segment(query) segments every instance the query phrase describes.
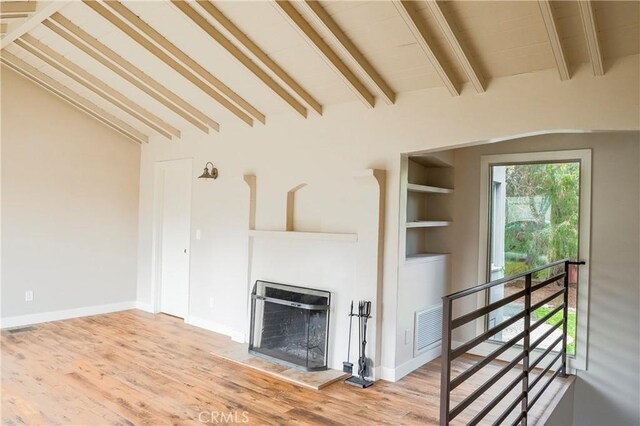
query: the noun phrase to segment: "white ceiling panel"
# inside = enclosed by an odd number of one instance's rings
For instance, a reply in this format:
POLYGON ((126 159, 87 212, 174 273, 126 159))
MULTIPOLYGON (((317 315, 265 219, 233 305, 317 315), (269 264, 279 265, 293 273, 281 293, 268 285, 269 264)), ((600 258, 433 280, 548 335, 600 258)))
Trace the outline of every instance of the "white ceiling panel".
MULTIPOLYGON (((556 66, 540 9, 536 1, 478 1, 453 0, 441 3, 451 28, 487 80, 552 68, 556 66)), ((396 93, 435 88, 446 90, 441 80, 393 4, 388 1, 345 1, 321 0, 320 4, 357 48, 396 93)), ((322 105, 327 106, 347 102, 360 102, 341 77, 280 13, 271 1, 214 1, 215 6, 322 105)), ((274 114, 286 114, 297 120, 304 120, 293 108, 173 4, 164 0, 132 1, 122 3, 185 53, 267 117, 274 114)), ((81 2, 67 4, 60 13, 198 110, 220 123, 223 132, 225 124, 245 125, 240 119, 172 68, 81 2)), ((43 25, 32 24, 28 33, 158 117, 182 131, 197 131, 188 121, 43 25)), ((593 3, 602 55, 609 63, 622 57, 640 54, 640 1, 598 1, 593 3)), ((570 69, 589 61, 577 2, 555 0, 552 4, 557 28, 570 69)), ((5 49, 149 136, 156 133, 112 104, 12 43, 5 49)), ((430 43, 456 82, 467 82, 467 77, 426 2, 413 2, 430 43)), ((200 6, 190 1, 191 6, 296 99, 300 100, 290 87, 265 66, 200 6)), ((360 74, 360 67, 335 46, 333 39, 294 1, 294 5, 366 86, 370 81, 360 74)), ((312 109, 303 102, 312 116, 312 109)), ((375 88, 368 87, 377 96, 375 88)))

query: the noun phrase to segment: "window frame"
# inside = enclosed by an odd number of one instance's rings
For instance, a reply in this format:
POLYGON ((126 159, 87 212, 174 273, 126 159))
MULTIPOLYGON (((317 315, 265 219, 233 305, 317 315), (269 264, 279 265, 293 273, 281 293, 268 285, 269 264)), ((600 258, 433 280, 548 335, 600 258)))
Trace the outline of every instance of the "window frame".
MULTIPOLYGON (((491 166, 502 165, 560 162, 580 162, 580 202, 579 225, 579 246, 578 250, 580 259, 586 261, 586 265, 580 267, 577 294, 576 357, 568 357, 568 366, 571 371, 586 370, 588 355, 589 293, 590 281, 590 254, 592 159, 592 149, 587 149, 574 150, 548 151, 507 154, 485 155, 481 156, 480 186, 479 233, 478 260, 478 283, 487 282, 487 276, 491 239, 490 233, 491 207, 490 203, 492 187, 491 176, 491 166)), ((485 342, 478 346, 476 352, 480 355, 487 355, 501 343, 495 342, 485 342)), ((486 305, 487 300, 486 292, 480 292, 477 297, 477 304, 478 308, 486 305)), ((480 334, 486 331, 486 322, 483 318, 476 322, 476 332, 480 334)), ((502 359, 511 360, 519 350, 512 348, 503 354, 502 359)))

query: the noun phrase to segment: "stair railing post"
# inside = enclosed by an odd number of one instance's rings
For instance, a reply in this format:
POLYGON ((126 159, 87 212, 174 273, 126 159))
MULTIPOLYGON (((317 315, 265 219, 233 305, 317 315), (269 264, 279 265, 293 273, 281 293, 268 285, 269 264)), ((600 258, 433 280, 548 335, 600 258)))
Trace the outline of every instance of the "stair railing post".
POLYGON ((562 369, 561 376, 566 378, 567 374, 567 353, 568 319, 569 297, 569 280, 570 271, 569 269, 571 264, 568 259, 565 263, 564 290, 563 299, 564 306, 563 309, 563 323, 562 356, 562 369))
POLYGON ((446 296, 443 299, 442 343, 441 348, 441 383, 440 426, 449 426, 450 417, 449 415, 450 409, 450 375, 451 371, 450 358, 451 350, 452 300, 446 296))
POLYGON ((524 308, 525 312, 524 321, 524 328, 525 334, 523 340, 523 347, 524 357, 522 362, 523 366, 522 365, 524 376, 522 382, 522 391, 524 396, 521 405, 521 414, 522 418, 521 423, 522 426, 527 426, 528 416, 528 412, 529 378, 530 370, 529 366, 530 362, 530 339, 531 317, 531 294, 532 274, 530 273, 525 276, 525 299, 524 308))

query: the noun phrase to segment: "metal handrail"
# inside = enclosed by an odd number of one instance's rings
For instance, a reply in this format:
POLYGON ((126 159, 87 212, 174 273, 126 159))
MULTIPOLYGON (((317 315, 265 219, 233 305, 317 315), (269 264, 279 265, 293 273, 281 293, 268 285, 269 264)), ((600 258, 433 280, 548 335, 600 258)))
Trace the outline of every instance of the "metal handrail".
POLYGON ((440 424, 447 425, 507 373, 521 363, 522 371, 509 385, 475 415, 470 422, 471 426, 477 424, 522 381, 522 390, 517 397, 499 417, 494 424, 501 424, 520 403, 521 410, 513 424, 527 425, 528 412, 556 377, 567 377, 567 345, 569 290, 569 265, 584 265, 586 263, 563 259, 528 271, 496 280, 454 293, 443 297, 442 369, 441 380, 441 401, 440 424), (466 324, 470 323, 507 304, 524 296, 524 310, 454 349, 451 346, 453 330, 466 324), (451 364, 454 359, 465 353, 521 319, 524 319, 524 330, 516 336, 504 343, 451 380, 451 364), (481 385, 456 406, 450 409, 450 392, 472 377, 475 373, 515 345, 519 340, 523 341, 522 349, 513 360, 503 367, 498 373, 481 385), (453 301, 521 278, 525 278, 525 289, 454 319, 452 311, 453 301), (563 315, 562 321, 556 324, 535 341, 531 343, 531 332, 562 309, 563 315), (532 305, 531 300, 532 293, 560 280, 563 280, 563 289, 532 305), (561 327, 563 334, 532 363, 530 356, 532 351, 554 332, 561 327), (542 318, 532 324, 531 319, 534 311, 559 296, 563 296, 563 302, 542 318), (562 345, 561 350, 530 385, 529 380, 531 373, 540 363, 560 342, 562 345), (564 271, 532 286, 532 274, 564 264, 564 271), (533 398, 529 398, 531 391, 560 358, 561 364, 533 398))
POLYGON ((517 279, 525 277, 527 275, 531 275, 548 268, 562 264, 570 260, 568 259, 562 259, 549 264, 526 271, 521 273, 482 284, 444 296, 453 300, 461 298, 495 286, 500 284, 504 284, 517 279))

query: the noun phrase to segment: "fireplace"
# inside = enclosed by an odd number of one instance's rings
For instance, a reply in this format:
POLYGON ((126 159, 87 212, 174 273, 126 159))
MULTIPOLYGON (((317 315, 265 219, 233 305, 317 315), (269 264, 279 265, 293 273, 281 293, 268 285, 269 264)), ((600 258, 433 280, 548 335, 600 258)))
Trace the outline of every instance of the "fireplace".
POLYGON ((251 327, 250 332, 249 353, 270 359, 282 364, 308 371, 327 370, 330 292, 257 280, 252 291, 251 327))

